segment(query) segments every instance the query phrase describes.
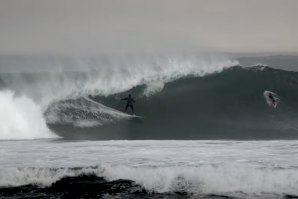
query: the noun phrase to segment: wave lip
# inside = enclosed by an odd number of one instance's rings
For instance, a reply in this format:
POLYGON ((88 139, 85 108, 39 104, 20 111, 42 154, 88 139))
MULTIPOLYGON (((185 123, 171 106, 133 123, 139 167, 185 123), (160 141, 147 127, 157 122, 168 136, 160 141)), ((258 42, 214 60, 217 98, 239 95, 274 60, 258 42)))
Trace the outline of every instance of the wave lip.
POLYGON ((137 86, 144 85, 149 87, 144 93, 146 96, 162 89, 165 83, 190 75, 197 76, 202 76, 213 73, 238 64, 238 62, 221 56, 203 55, 201 56, 171 57, 165 56, 147 57, 103 58, 93 58, 79 59, 77 62, 86 70, 71 72, 56 72, 34 73, 4 74, 0 76, 6 87, 16 92, 16 94, 24 94, 32 99, 42 105, 44 111, 52 103, 62 100, 75 99, 89 95, 96 95, 107 96, 119 93, 124 92, 137 86))
POLYGON ((86 127, 100 126, 104 124, 110 123, 117 120, 130 118, 131 116, 125 113, 116 110, 99 103, 87 97, 74 100, 63 101, 57 102, 51 105, 44 114, 46 119, 47 123, 52 124, 69 124, 74 126, 83 128, 86 127))

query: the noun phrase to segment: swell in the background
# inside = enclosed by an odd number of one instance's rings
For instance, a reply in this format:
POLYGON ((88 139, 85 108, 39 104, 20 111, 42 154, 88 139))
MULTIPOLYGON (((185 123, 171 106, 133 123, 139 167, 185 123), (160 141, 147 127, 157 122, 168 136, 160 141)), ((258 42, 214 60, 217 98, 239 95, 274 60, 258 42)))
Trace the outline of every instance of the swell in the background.
MULTIPOLYGON (((126 91, 135 87, 142 85, 146 85, 146 89, 142 92, 144 96, 149 96, 163 89, 165 83, 190 75, 197 76, 202 76, 220 71, 237 63, 221 56, 205 56, 169 57, 134 57, 106 58, 102 57, 98 58, 91 58, 77 59, 76 65, 83 70, 79 71, 65 72, 49 71, 36 73, 32 72, 21 72, 17 73, 1 74, 2 88, 12 93, 14 100, 26 100, 36 106, 38 111, 32 111, 30 106, 26 107, 29 111, 22 111, 25 115, 23 123, 33 129, 37 126, 42 126, 46 119, 41 115, 45 114, 47 118, 47 122, 53 123, 60 121, 67 123, 71 121, 80 126, 93 126, 117 119, 126 118, 128 116, 101 104, 93 105, 96 103, 89 101, 81 103, 80 100, 88 95, 97 96, 108 96, 126 91), (70 112, 63 113, 64 109, 68 111, 68 108, 72 109, 72 113, 70 112), (60 120, 61 113, 65 116, 66 120, 60 120), (89 119, 88 115, 96 116, 92 120, 89 119), (28 118, 39 118, 33 121, 28 118)), ((12 112, 17 107, 14 106, 6 111, 1 113, 3 117, 9 117, 12 122, 8 123, 3 120, 1 125, 5 127, 7 133, 0 135, 1 139, 25 139, 44 138, 45 131, 50 131, 46 128, 37 131, 41 135, 34 135, 30 132, 25 136, 18 136, 20 130, 15 130, 14 126, 19 126, 18 120, 13 119, 17 116, 12 112), (16 135, 7 137, 6 134, 12 134, 16 135)), ((1 91, 3 95, 6 93, 1 91)))

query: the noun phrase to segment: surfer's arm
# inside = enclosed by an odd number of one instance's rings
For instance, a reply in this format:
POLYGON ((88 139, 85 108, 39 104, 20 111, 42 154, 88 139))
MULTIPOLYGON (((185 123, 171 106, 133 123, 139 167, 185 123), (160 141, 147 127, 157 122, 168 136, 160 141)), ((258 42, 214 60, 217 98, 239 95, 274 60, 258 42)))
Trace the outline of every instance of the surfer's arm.
POLYGON ((128 100, 128 98, 123 98, 120 100, 128 100))

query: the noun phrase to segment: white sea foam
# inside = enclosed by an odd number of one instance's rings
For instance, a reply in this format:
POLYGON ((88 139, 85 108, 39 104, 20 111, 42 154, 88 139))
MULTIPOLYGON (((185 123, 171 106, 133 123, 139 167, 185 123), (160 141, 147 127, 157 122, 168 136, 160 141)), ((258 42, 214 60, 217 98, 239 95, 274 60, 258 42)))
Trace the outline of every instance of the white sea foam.
POLYGON ((265 193, 276 194, 281 194, 285 193, 289 194, 298 195, 296 188, 298 185, 297 181, 298 177, 297 170, 291 169, 287 170, 277 169, 259 168, 259 169, 248 166, 227 163, 222 165, 205 165, 194 167, 176 166, 178 167, 146 168, 132 168, 122 167, 105 169, 104 175, 108 180, 129 179, 134 181, 148 190, 162 193, 167 192, 184 192, 202 194, 225 194, 236 195, 240 192, 250 195, 261 195, 265 193))
POLYGON ((289 194, 297 196, 298 192, 296 188, 298 185, 297 181, 298 177, 297 170, 293 169, 286 170, 284 169, 271 169, 261 168, 257 169, 249 166, 229 164, 217 165, 185 166, 157 167, 139 167, 117 166, 108 166, 88 167, 79 169, 63 168, 49 169, 51 168, 0 168, 0 186, 18 186, 30 184, 36 184, 42 186, 49 186, 54 183, 65 177, 69 177, 94 174, 100 177, 103 177, 109 181, 123 179, 132 180, 150 192, 156 192, 160 193, 171 192, 183 192, 206 195, 213 194, 236 196, 246 195, 247 196, 262 196, 263 194, 278 195, 289 194))
POLYGON ((124 141, 72 142, 20 141, 14 144, 8 141, 1 143, 0 150, 1 155, 0 186, 16 186, 28 184, 38 184, 44 186, 48 186, 64 177, 71 176, 78 176, 82 174, 93 174, 111 180, 125 179, 134 181, 149 191, 164 193, 177 191, 198 194, 220 194, 234 196, 262 196, 266 194, 278 198, 284 194, 298 195, 297 187, 298 183, 298 161, 295 155, 298 151, 297 141, 247 141, 243 142, 227 141, 124 141))
POLYGON ((39 106, 34 103, 30 98, 24 97, 16 97, 13 92, 9 91, 1 91, 0 94, 0 140, 15 139, 31 139, 48 138, 52 138, 57 137, 48 129, 45 121, 43 117, 42 111, 39 106))
POLYGON ((11 186, 19 186, 31 184, 36 185, 45 186, 49 186, 53 183, 56 182, 64 177, 67 177, 78 176, 82 174, 86 174, 86 175, 95 173, 96 169, 88 168, 83 169, 81 170, 77 170, 66 168, 48 169, 50 168, 21 168, 23 169, 17 168, 0 168, 0 186, 4 187, 11 186))

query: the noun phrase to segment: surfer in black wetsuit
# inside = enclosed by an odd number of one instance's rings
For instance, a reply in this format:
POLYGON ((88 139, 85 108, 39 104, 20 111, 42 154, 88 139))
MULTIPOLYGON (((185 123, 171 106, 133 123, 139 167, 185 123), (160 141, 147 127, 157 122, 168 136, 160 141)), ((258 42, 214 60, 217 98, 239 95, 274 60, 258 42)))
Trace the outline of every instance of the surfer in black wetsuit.
POLYGON ((121 99, 122 100, 126 100, 127 102, 126 108, 125 109, 125 113, 129 107, 130 108, 131 108, 133 115, 134 113, 133 103, 135 103, 135 101, 132 97, 130 93, 128 96, 128 97, 121 99))
POLYGON ((276 101, 275 100, 272 93, 269 93, 268 96, 271 100, 273 105, 275 106, 276 101))

